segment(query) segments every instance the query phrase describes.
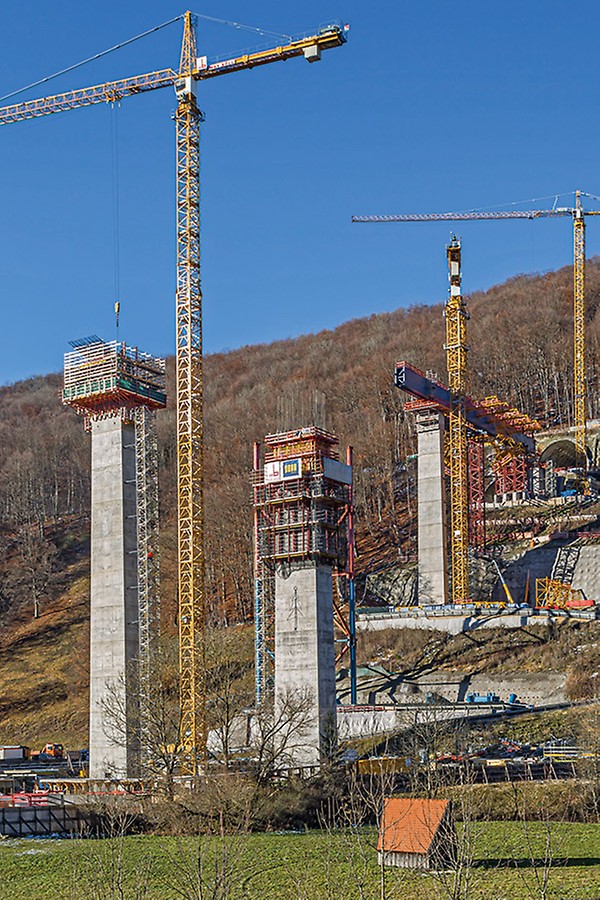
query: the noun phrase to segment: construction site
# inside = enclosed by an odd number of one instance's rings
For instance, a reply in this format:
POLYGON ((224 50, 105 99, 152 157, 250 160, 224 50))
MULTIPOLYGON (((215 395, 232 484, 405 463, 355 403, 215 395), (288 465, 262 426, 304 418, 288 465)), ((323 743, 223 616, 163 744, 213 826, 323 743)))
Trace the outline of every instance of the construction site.
MULTIPOLYGON (((362 527, 366 477, 379 477, 317 400, 282 403, 267 432, 244 444, 243 499, 223 514, 252 539, 229 552, 247 569, 245 615, 216 612, 211 542, 207 539, 205 469, 218 466, 206 442, 202 291, 200 284, 200 85, 211 78, 297 58, 313 63, 348 42, 348 25, 334 22, 275 47, 216 61, 197 53, 195 16, 185 12, 179 66, 0 108, 0 126, 167 88, 176 95, 176 347, 171 379, 168 360, 128 341, 92 335, 72 340, 65 355, 60 402, 79 417, 90 450, 89 659, 83 661, 89 681, 88 744, 70 752, 59 726, 41 751, 32 751, 17 729, 0 749, 0 833, 12 837, 73 832, 91 819, 86 803, 109 796, 135 799, 192 796, 231 772, 263 783, 307 784, 333 770, 364 779, 385 771, 396 791, 423 784, 434 769, 451 785, 509 782, 578 779, 597 750, 539 732, 536 720, 594 700, 573 690, 566 672, 546 663, 503 668, 497 659, 521 639, 542 645, 563 626, 588 636, 600 616, 600 420, 591 417, 585 233, 590 195, 576 190, 571 206, 497 212, 354 215, 351 223, 427 228, 423 223, 524 219, 571 219, 573 231, 569 409, 560 422, 519 409, 507 397, 473 395, 470 336, 476 317, 463 290, 463 252, 469 245, 456 234, 432 256, 431 265, 448 271, 443 344, 435 349, 446 371, 431 371, 421 359, 400 359, 386 371, 397 431, 392 508, 378 511, 387 528, 362 527), (216 643, 252 632, 251 702, 230 703, 231 682, 215 684, 215 671, 227 669, 216 643), (161 415, 174 408, 175 511, 162 501, 159 475, 169 464, 160 436, 161 415), (164 611, 165 569, 161 528, 171 514, 176 522, 176 608, 164 611), (165 679, 165 634, 177 630, 177 663, 165 679), (523 720, 531 731, 517 740, 497 735, 523 720), (467 673, 459 657, 471 642, 480 655, 467 673), (501 648, 486 669, 486 635, 501 648), (435 750, 421 738, 424 728, 437 732, 435 750), (484 732, 489 744, 473 749, 484 732)), ((231 573, 222 574, 223 594, 231 593, 231 573)))

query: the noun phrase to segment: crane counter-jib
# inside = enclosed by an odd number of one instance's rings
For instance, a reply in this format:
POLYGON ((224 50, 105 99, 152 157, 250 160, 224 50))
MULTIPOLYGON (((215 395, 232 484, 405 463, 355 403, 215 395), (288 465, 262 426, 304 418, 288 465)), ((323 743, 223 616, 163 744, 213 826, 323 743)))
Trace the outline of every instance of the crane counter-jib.
POLYGON ((119 80, 11 105, 0 109, 0 126, 71 109, 75 109, 101 102, 115 102, 129 96, 174 85, 178 77, 177 73, 171 68, 119 80))

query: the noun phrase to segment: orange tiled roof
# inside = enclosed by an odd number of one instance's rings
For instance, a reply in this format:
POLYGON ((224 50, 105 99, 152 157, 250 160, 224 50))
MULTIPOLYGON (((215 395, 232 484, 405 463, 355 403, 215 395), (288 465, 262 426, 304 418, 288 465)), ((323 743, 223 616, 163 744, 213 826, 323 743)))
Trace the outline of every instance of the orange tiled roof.
POLYGON ((449 804, 449 800, 439 800, 404 798, 385 798, 377 850, 382 850, 382 836, 383 838, 383 849, 387 852, 412 853, 425 854, 429 849, 449 804))

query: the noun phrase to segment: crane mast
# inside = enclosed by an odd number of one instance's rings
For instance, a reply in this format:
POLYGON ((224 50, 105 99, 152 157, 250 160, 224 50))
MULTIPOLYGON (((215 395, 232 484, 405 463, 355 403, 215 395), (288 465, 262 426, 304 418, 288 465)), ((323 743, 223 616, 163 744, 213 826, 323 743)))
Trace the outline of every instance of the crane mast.
POLYGON ((574 415, 576 456, 577 464, 585 469, 587 465, 587 442, 586 427, 587 419, 586 386, 586 345, 585 322, 585 218, 581 203, 580 192, 576 191, 576 206, 573 212, 574 240, 574 263, 573 267, 574 285, 574 415))
POLYGON ((202 298, 200 276, 200 128, 201 114, 196 102, 196 85, 192 75, 196 62, 195 32, 191 14, 186 11, 177 91, 178 105, 176 112, 177 236, 176 327, 177 343, 176 371, 177 401, 178 529, 179 570, 178 574, 182 774, 194 775, 206 752, 206 695, 204 637, 206 613, 204 575, 203 422, 202 298))
POLYGON ((200 124, 202 117, 196 101, 196 84, 200 81, 301 56, 311 62, 320 60, 321 51, 344 45, 348 26, 327 25, 314 34, 304 35, 286 44, 213 62, 197 56, 194 18, 188 10, 185 14, 179 71, 170 68, 42 98, 9 105, 0 109, 0 126, 102 102, 114 102, 129 96, 170 86, 175 88, 178 103, 176 113, 176 215, 177 225, 176 329, 177 337, 176 372, 177 396, 178 533, 180 685, 182 774, 194 775, 206 757, 207 726, 204 634, 206 615, 204 576, 203 429, 202 355, 202 299, 200 275, 200 124))
POLYGON ((451 540, 451 580, 452 602, 456 604, 469 602, 468 548, 468 487, 467 464, 467 434, 465 404, 467 359, 466 326, 468 315, 465 302, 461 292, 461 243, 455 236, 446 248, 449 272, 449 296, 445 309, 446 331, 446 355, 450 395, 448 455, 450 474, 451 540))

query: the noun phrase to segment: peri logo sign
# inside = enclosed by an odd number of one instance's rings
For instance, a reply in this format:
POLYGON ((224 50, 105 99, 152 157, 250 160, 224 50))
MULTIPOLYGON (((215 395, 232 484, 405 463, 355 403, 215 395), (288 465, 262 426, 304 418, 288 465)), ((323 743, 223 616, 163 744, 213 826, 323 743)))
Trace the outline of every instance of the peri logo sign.
POLYGON ((264 479, 266 483, 270 483, 275 482, 298 478, 302 476, 302 460, 298 458, 296 459, 284 460, 266 463, 264 470, 264 479))

